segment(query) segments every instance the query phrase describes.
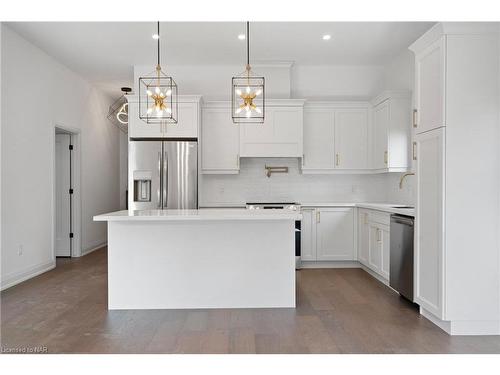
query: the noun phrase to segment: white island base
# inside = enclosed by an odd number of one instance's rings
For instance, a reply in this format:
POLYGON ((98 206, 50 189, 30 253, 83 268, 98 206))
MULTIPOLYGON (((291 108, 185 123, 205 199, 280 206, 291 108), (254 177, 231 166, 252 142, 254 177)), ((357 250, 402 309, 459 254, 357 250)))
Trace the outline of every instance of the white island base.
POLYGON ((188 309, 211 308, 295 308, 295 257, 294 220, 300 219, 300 214, 268 214, 250 213, 244 210, 191 210, 180 213, 173 210, 130 214, 126 211, 97 216, 95 220, 108 222, 108 309, 188 309))

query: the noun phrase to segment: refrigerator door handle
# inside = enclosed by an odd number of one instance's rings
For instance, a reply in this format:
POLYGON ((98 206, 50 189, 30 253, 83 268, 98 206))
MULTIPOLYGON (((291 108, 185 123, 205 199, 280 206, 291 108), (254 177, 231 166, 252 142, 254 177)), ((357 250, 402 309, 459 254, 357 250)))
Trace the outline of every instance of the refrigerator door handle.
POLYGON ((161 152, 158 152, 158 173, 160 181, 160 183, 157 190, 157 208, 161 208, 162 203, 161 202, 161 191, 160 193, 161 185, 161 179, 162 181, 161 172, 161 152))
POLYGON ((169 207, 167 207, 168 199, 168 153, 164 151, 163 177, 163 204, 163 208, 165 209, 169 207))

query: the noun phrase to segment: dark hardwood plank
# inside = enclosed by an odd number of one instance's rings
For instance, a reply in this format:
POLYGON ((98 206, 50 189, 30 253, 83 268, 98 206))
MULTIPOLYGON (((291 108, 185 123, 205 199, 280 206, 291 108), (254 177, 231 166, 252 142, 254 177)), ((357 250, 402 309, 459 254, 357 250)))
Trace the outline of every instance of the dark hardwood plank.
POLYGON ((297 309, 240 309, 107 311, 107 264, 106 249, 104 248, 81 258, 58 260, 56 269, 1 292, 1 345, 6 348, 44 346, 52 353, 318 353, 500 353, 500 336, 449 336, 420 315, 414 307, 361 269, 319 269, 301 270, 297 272, 297 309))

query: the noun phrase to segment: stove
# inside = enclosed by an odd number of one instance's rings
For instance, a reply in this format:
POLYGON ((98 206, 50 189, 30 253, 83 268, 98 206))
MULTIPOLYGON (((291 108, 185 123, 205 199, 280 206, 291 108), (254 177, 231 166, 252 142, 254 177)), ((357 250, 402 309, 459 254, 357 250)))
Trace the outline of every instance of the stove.
MULTIPOLYGON (((275 209, 278 210, 280 209, 296 211, 300 212, 301 207, 300 203, 294 202, 269 202, 265 203, 261 202, 246 202, 246 209, 255 210, 275 209)), ((296 265, 296 269, 301 269, 301 221, 297 220, 295 223, 295 247, 296 265)))
POLYGON ((294 202, 269 202, 265 203, 259 202, 247 202, 246 204, 246 208, 249 209, 284 209, 296 211, 300 211, 300 203, 294 202))

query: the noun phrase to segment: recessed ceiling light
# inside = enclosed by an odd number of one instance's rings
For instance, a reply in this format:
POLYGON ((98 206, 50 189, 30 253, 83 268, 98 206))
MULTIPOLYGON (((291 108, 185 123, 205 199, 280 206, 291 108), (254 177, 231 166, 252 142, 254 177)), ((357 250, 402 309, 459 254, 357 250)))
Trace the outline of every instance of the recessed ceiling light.
POLYGON ((156 40, 157 40, 161 37, 156 33, 152 35, 152 38, 156 40))
POLYGON ((325 40, 329 40, 331 39, 331 35, 327 34, 323 35, 322 39, 325 40))
POLYGON ((239 34, 238 37, 239 40, 245 40, 246 38, 245 34, 239 34))

